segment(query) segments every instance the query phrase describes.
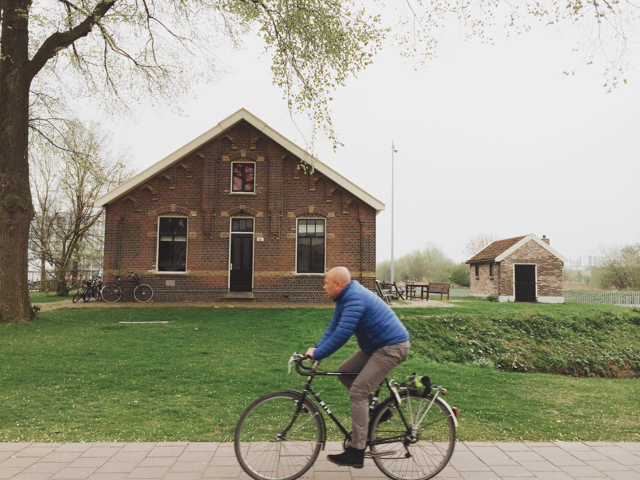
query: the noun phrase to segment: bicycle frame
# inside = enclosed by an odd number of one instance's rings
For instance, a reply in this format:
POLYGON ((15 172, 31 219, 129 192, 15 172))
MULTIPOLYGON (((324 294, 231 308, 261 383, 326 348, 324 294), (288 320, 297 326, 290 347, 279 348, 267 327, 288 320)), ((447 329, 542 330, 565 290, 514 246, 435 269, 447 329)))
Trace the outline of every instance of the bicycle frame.
MULTIPOLYGON (((316 361, 310 371, 302 392, 292 389, 285 389, 283 390, 301 395, 301 399, 298 403, 296 410, 290 423, 278 436, 284 438, 296 421, 299 414, 303 407, 304 402, 311 394, 319 405, 345 436, 345 440, 352 441, 351 434, 333 413, 328 405, 324 402, 320 396, 311 386, 311 384, 315 376, 349 376, 354 377, 360 374, 357 372, 316 372, 315 370, 320 363, 316 361)), ((374 392, 370 410, 375 410, 375 403, 378 399, 382 387, 381 383, 374 392)), ((390 396, 393 395, 400 402, 398 394, 391 385, 388 378, 385 378, 384 382, 389 390, 390 396)), ((321 416, 323 433, 322 448, 324 451, 326 444, 326 426, 323 415, 321 416)), ((375 442, 375 444, 389 443, 396 442, 399 437, 394 437, 375 442)), ((400 408, 398 412, 406 428, 410 429, 400 408)), ((373 445, 368 440, 367 446, 373 445)), ((405 434, 400 437, 404 438, 405 434)), ((299 370, 298 373, 302 374, 299 370)))

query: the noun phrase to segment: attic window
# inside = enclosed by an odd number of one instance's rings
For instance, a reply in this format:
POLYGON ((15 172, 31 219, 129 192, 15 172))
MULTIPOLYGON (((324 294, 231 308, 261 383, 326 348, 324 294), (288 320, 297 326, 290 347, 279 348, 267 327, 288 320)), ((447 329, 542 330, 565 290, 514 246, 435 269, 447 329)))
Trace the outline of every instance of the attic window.
POLYGON ((232 192, 243 193, 253 193, 255 189, 255 163, 232 163, 232 192))

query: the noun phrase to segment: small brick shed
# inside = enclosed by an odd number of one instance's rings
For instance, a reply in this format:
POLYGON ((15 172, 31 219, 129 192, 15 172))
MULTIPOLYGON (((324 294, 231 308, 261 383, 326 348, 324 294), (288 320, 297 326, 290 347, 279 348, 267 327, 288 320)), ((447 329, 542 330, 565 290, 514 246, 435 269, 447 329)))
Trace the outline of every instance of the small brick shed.
POLYGON ((347 266, 355 279, 373 290, 376 270, 376 215, 385 208, 382 203, 284 137, 246 110, 241 109, 202 135, 96 201, 105 211, 104 281, 111 283, 119 273, 126 279, 127 272, 136 271, 154 290, 156 299, 172 301, 189 300, 219 301, 228 298, 247 298, 259 301, 297 302, 326 302, 326 296, 322 288, 326 271, 336 266, 347 266), (313 162, 314 169, 306 173, 302 168, 313 162))
POLYGON ((495 241, 470 258, 466 263, 470 265, 470 295, 481 297, 496 295, 501 302, 514 301, 550 303, 564 303, 562 269, 567 259, 550 246, 550 240, 545 236, 541 239, 534 234, 495 241))

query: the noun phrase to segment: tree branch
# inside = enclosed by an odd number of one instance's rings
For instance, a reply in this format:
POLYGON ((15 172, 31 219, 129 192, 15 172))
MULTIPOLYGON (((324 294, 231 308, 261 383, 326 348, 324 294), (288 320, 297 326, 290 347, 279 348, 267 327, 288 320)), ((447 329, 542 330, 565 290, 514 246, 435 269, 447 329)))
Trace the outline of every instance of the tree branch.
POLYGON ((42 69, 49 59, 53 58, 59 50, 67 48, 80 38, 87 36, 98 22, 111 8, 118 0, 102 0, 97 4, 92 12, 79 24, 75 27, 65 32, 57 32, 48 37, 42 44, 33 58, 28 64, 27 71, 29 78, 33 78, 42 69))

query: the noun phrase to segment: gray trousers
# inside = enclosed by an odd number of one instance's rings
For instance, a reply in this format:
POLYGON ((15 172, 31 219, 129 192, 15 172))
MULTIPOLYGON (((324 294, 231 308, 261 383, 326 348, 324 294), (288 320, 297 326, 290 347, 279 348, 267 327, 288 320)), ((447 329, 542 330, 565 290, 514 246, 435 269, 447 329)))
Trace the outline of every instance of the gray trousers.
POLYGON ((370 355, 366 355, 361 349, 341 364, 337 371, 342 372, 359 372, 357 377, 338 376, 340 382, 349 389, 349 394, 352 406, 352 438, 351 447, 359 449, 365 449, 369 417, 369 399, 371 394, 384 380, 387 375, 399 364, 407 358, 411 342, 406 341, 378 349, 370 355))

